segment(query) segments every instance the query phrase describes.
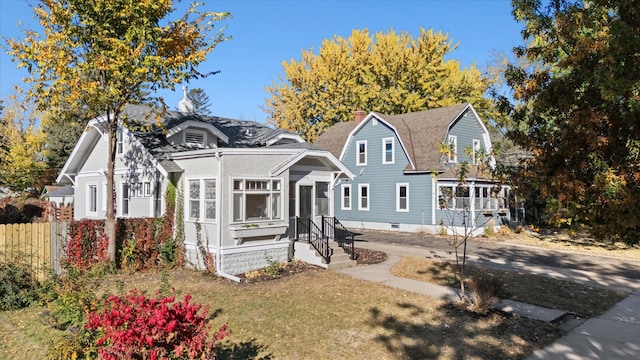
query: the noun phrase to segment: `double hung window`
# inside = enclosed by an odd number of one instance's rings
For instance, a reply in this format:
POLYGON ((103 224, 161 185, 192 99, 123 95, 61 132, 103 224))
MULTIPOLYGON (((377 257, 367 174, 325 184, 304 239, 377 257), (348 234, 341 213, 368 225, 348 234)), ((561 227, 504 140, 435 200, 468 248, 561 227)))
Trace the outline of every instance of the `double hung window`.
POLYGON ((188 181, 188 211, 189 219, 195 221, 207 221, 216 219, 216 179, 193 179, 188 181))
POLYGON ((97 206, 98 196, 97 185, 93 184, 89 184, 87 189, 88 191, 88 195, 87 199, 88 199, 87 209, 88 214, 93 215, 97 215, 97 206))
POLYGON ((351 184, 342 184, 341 191, 341 209, 344 210, 351 210, 351 184))
POLYGON ((359 197, 358 202, 358 210, 369 210, 369 184, 359 184, 358 187, 358 193, 359 197))
POLYGON ((122 187, 122 196, 121 211, 121 215, 128 215, 129 213, 130 188, 129 184, 123 182, 122 187))
POLYGON ((367 141, 358 141, 356 144, 357 155, 356 164, 358 166, 367 164, 367 141))
POLYGON ((409 209, 409 184, 396 184, 396 211, 401 212, 407 212, 409 209))
POLYGON ((382 157, 382 163, 385 164, 393 164, 394 162, 394 138, 386 138, 382 140, 382 150, 383 152, 382 157))
POLYGON ((457 161, 457 137, 453 135, 449 135, 447 145, 448 143, 449 149, 449 162, 452 163, 456 163, 457 161))

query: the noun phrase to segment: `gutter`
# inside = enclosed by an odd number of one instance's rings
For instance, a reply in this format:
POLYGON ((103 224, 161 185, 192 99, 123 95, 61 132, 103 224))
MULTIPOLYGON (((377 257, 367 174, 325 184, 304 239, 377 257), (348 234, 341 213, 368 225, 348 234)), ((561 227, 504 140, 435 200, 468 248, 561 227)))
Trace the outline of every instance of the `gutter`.
POLYGON ((222 246, 222 220, 221 203, 222 195, 221 197, 222 181, 223 178, 222 173, 222 158, 219 151, 215 151, 215 156, 218 161, 218 185, 216 188, 216 197, 219 201, 216 201, 216 211, 218 215, 219 220, 217 225, 218 231, 217 241, 216 266, 216 273, 217 275, 231 280, 240 283, 242 282, 242 279, 236 276, 229 274, 225 273, 222 269, 222 254, 221 250, 222 246))

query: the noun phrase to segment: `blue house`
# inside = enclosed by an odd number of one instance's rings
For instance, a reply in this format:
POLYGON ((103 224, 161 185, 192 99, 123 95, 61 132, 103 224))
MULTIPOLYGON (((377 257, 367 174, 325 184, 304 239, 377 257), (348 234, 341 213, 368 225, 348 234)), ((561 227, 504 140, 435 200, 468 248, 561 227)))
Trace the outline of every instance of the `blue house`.
POLYGON ((356 111, 354 121, 338 123, 328 129, 315 141, 315 145, 331 152, 356 176, 352 179, 342 179, 335 185, 333 193, 334 216, 347 227, 354 229, 392 230, 414 232, 438 233, 445 229, 450 232, 462 226, 463 220, 478 232, 487 226, 498 226, 508 220, 508 188, 499 185, 479 169, 480 154, 488 154, 492 147, 490 134, 471 104, 467 103, 423 111, 391 116, 373 112, 356 111), (457 173, 462 163, 468 164, 470 170, 464 183, 459 182, 457 173), (449 152, 442 154, 443 145, 448 145, 449 152))

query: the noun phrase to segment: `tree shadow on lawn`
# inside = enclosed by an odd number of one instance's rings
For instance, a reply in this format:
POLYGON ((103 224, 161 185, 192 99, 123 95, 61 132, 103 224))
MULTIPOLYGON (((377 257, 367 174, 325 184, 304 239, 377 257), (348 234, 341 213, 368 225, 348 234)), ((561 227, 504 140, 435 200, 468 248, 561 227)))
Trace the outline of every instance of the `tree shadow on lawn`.
POLYGON ((446 303, 433 310, 406 303, 396 303, 398 310, 393 314, 386 314, 376 307, 370 309, 369 327, 384 329, 383 334, 377 336, 376 340, 382 343, 388 351, 398 358, 421 359, 446 357, 455 359, 472 358, 521 359, 532 353, 536 349, 540 348, 562 336, 563 332, 552 325, 539 321, 494 311, 486 315, 479 315, 463 309, 456 304, 446 303), (403 315, 397 315, 399 311, 403 315))
MULTIPOLYGON (((221 360, 269 360, 273 359, 272 354, 266 352, 267 346, 258 343, 256 339, 251 339, 239 342, 235 342, 228 338, 227 339, 216 344, 216 359, 221 360)), ((211 323, 214 319, 219 317, 223 313, 223 309, 219 308, 210 312, 207 317, 207 322, 211 323)), ((230 332, 233 332, 232 327, 230 332)), ((213 329, 216 329, 214 325, 213 329)))
POLYGON ((256 338, 239 342, 226 342, 217 345, 217 355, 216 359, 221 360, 270 360, 274 358, 270 353, 259 355, 267 349, 267 346, 257 343, 256 338))

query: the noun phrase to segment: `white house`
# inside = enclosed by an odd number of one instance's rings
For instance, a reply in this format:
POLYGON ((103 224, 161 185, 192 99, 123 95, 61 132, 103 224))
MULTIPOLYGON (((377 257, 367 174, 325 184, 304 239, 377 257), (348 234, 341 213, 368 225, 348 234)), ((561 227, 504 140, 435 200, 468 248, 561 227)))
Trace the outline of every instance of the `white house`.
MULTIPOLYGON (((186 96, 181 102, 179 111, 171 111, 158 115, 150 107, 129 105, 124 112, 128 126, 118 126, 114 185, 116 192, 116 217, 152 217, 164 215, 165 193, 170 183, 178 188, 178 202, 182 204, 187 255, 192 264, 199 267, 198 236, 214 257, 217 272, 225 277, 268 266, 272 261, 288 261, 294 252, 293 239, 289 231, 295 217, 315 218, 322 215, 332 216, 333 188, 340 179, 351 179, 354 175, 333 154, 307 143, 297 135, 271 128, 255 122, 200 115, 192 112, 186 96), (163 126, 155 125, 158 118, 163 126)), ((104 117, 97 117, 89 122, 57 179, 61 183, 71 183, 74 189, 74 218, 104 218, 106 213, 106 198, 107 136, 103 127, 104 117)))

